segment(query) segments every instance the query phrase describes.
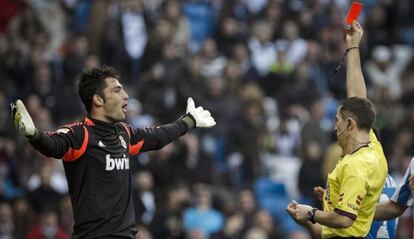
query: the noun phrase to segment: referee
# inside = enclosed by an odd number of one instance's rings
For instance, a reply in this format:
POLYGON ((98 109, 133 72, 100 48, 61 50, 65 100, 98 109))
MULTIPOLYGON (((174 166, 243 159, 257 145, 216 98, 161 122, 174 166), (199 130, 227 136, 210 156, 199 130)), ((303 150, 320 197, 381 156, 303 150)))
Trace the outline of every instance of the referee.
POLYGON ((112 67, 102 66, 102 67, 86 70, 80 74, 79 94, 88 114, 83 120, 66 125, 53 132, 42 133, 34 126, 33 122, 22 101, 18 100, 11 104, 12 116, 15 125, 22 134, 28 138, 31 145, 47 157, 62 158, 68 183, 74 218, 73 238, 134 238, 136 231, 132 198, 131 175, 129 160, 130 156, 146 151, 159 149, 186 133, 192 127, 212 127, 216 124, 209 112, 201 107, 195 108, 194 101, 189 97, 186 115, 174 122, 163 126, 141 129, 136 129, 124 123, 128 96, 119 81, 120 77, 116 70, 112 67))
POLYGON ((343 157, 329 175, 323 197, 324 211, 294 202, 287 205, 287 211, 296 222, 308 228, 316 238, 363 238, 368 235, 373 219, 377 202, 382 191, 387 174, 387 163, 380 143, 377 139, 372 129, 376 115, 373 104, 366 97, 366 89, 362 73, 359 52, 359 45, 363 34, 363 30, 358 22, 354 21, 351 30, 347 32, 346 39, 347 51, 347 92, 348 98, 342 101, 338 108, 336 116, 337 121, 335 126, 338 142, 343 151, 343 157))

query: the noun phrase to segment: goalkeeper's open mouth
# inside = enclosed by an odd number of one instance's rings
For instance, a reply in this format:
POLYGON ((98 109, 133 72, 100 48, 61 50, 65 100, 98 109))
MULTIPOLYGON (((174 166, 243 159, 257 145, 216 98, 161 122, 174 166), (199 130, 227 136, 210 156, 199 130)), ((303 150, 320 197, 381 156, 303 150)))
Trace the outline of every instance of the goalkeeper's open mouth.
POLYGON ((127 104, 122 105, 122 109, 123 113, 126 113, 127 111, 127 105, 129 104, 125 103, 127 104))

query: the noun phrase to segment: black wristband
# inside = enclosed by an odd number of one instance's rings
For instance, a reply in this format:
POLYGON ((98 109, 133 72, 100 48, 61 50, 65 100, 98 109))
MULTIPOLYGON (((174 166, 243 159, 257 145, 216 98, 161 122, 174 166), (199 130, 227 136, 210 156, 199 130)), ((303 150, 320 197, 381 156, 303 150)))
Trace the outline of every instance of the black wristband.
POLYGON ((189 113, 186 114, 179 118, 179 119, 183 121, 187 124, 189 128, 194 128, 192 127, 196 128, 196 121, 194 117, 189 113))
POLYGON ((30 136, 26 136, 29 140, 30 141, 36 140, 40 137, 40 133, 36 127, 35 132, 34 134, 30 136))
POLYGON ((316 223, 315 220, 315 215, 317 210, 318 210, 317 208, 313 208, 309 213, 308 220, 314 224, 316 223))
POLYGON ((344 54, 347 54, 350 50, 355 49, 359 49, 359 47, 351 47, 346 49, 346 53, 344 54))
POLYGON ((338 65, 334 70, 333 73, 336 74, 341 68, 342 63, 344 62, 345 58, 350 50, 355 49, 359 49, 359 47, 355 46, 357 47, 353 47, 347 48, 344 54, 344 55, 338 65))

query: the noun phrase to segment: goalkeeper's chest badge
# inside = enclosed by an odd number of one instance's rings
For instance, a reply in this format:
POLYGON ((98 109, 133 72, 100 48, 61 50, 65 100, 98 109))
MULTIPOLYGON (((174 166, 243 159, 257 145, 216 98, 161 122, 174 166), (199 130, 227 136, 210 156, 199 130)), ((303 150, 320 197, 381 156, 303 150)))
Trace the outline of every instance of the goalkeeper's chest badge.
POLYGON ((127 147, 126 142, 122 136, 120 134, 119 139, 122 145, 126 150, 127 147))

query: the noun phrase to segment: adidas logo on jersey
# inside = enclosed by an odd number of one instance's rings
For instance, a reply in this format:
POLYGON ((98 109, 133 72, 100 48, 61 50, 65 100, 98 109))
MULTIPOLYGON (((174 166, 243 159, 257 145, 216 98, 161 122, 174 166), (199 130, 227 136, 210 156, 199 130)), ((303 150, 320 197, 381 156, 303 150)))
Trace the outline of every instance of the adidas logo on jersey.
POLYGON ((105 146, 102 141, 99 141, 98 144, 100 147, 105 147, 105 146))
POLYGON ((130 169, 129 168, 129 158, 125 156, 125 153, 122 158, 111 158, 110 154, 107 154, 106 157, 106 166, 105 170, 107 171, 111 171, 115 169, 118 170, 130 169))

